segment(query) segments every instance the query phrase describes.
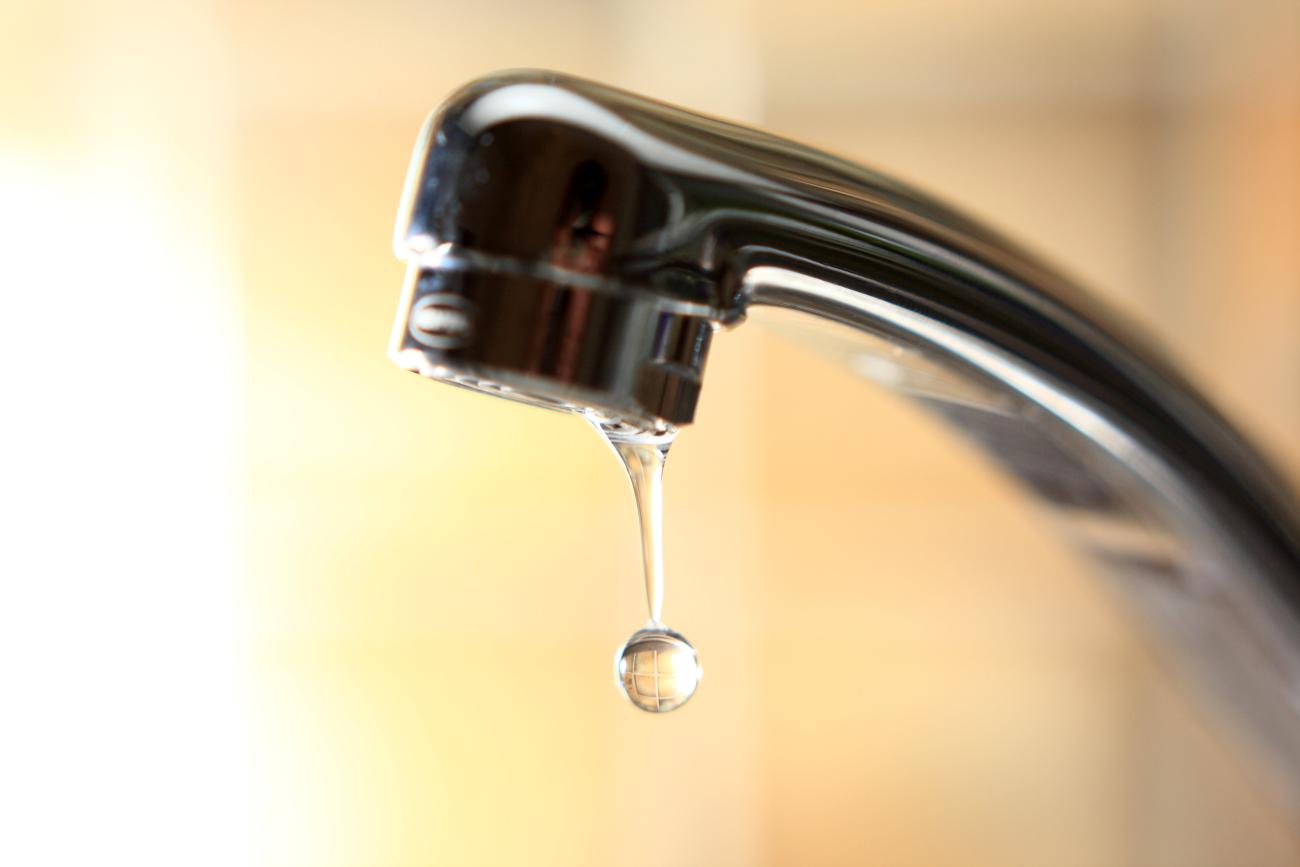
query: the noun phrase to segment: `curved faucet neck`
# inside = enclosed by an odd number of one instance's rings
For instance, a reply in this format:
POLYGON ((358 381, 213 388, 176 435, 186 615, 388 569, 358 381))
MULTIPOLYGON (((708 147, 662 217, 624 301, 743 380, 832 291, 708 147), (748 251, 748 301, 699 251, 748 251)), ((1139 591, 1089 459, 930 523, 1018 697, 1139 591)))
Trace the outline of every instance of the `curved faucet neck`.
POLYGON ((392 355, 403 366, 458 384, 654 429, 691 421, 714 326, 739 322, 750 304, 774 304, 843 323, 874 339, 882 384, 920 402, 977 442, 1063 523, 1079 548, 1119 581, 1156 628, 1265 746, 1300 805, 1300 516, 1276 474, 1143 337, 1063 278, 979 223, 901 183, 805 146, 586 82, 546 73, 517 73, 485 79, 457 93, 426 126, 412 163, 395 238, 399 256, 411 262, 407 290, 395 330, 392 355))

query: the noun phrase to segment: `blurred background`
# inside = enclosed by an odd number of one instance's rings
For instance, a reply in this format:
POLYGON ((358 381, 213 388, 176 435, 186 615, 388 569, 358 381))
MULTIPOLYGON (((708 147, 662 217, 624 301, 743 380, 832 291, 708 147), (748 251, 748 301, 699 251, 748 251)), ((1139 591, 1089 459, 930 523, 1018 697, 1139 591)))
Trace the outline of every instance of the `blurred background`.
POLYGON ((383 356, 402 274, 388 240, 410 149, 424 115, 465 80, 503 67, 552 67, 774 130, 897 174, 987 219, 1071 272, 1150 329, 1291 478, 1300 469, 1300 7, 1293 0, 1032 2, 695 0, 691 2, 223 0, 11 3, 0 18, 0 279, 3 285, 5 579, 0 634, 6 697, 0 745, 6 864, 370 865, 472 864, 1289 865, 1300 861, 1297 815, 1261 784, 1248 753, 1168 673, 1124 606, 1069 553, 1022 496, 946 430, 762 324, 749 324, 716 339, 697 423, 679 438, 666 474, 667 621, 695 641, 709 675, 690 707, 662 719, 635 712, 610 684, 611 653, 645 617, 635 517, 623 471, 583 422, 431 384, 394 368, 383 356))

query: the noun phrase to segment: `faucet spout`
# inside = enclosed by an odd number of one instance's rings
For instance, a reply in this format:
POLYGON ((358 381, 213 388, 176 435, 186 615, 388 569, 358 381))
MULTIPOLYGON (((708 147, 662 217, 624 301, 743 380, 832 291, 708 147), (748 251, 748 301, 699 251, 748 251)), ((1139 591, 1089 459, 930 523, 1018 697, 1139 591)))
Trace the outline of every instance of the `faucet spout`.
POLYGON ((1187 670, 1262 749, 1262 766, 1300 806, 1300 511, 1274 471, 1141 335, 1045 265, 984 226, 905 185, 854 164, 785 140, 576 79, 539 71, 487 77, 462 89, 428 120, 417 145, 398 219, 394 248, 409 270, 389 353, 400 366, 458 385, 645 429, 664 430, 691 422, 714 330, 741 322, 752 304, 789 308, 849 326, 863 338, 857 368, 928 408, 979 444, 1057 519, 1076 546, 1123 589, 1187 670))

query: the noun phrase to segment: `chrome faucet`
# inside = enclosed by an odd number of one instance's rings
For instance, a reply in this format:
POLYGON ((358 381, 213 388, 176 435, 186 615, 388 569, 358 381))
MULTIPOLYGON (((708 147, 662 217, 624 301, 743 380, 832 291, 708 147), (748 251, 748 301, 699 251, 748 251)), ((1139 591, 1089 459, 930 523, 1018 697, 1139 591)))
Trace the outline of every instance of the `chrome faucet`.
POLYGON ((1056 517, 1076 546, 1124 589, 1180 663, 1260 745, 1261 766, 1300 806, 1300 512, 1277 474, 1140 335, 1044 265, 993 232, 915 190, 854 164, 785 140, 574 78, 539 71, 485 77, 454 94, 426 123, 417 143, 398 218, 394 248, 409 267, 389 354, 402 367, 455 385, 652 431, 691 422, 715 329, 740 323, 753 304, 788 308, 851 326, 860 338, 856 368, 929 408, 975 441, 1056 517))

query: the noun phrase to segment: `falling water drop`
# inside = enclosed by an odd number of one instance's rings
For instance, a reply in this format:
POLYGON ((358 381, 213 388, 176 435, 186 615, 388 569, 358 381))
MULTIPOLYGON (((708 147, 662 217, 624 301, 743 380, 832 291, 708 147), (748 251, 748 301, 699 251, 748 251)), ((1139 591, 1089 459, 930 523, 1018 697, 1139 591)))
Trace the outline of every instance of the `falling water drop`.
POLYGON ((644 628, 635 633, 620 650, 616 658, 616 679, 634 705, 649 712, 662 713, 676 709, 690 699, 696 690, 702 675, 702 669, 694 647, 681 635, 663 626, 644 628))
POLYGON ((647 603, 649 617, 645 626, 632 635, 615 656, 615 673, 617 682, 634 705, 649 712, 660 713, 674 710, 692 697, 703 674, 695 649, 685 638, 662 624, 664 586, 662 528, 662 476, 668 450, 676 434, 676 430, 648 431, 593 416, 591 420, 621 460, 629 476, 639 516, 647 603))

